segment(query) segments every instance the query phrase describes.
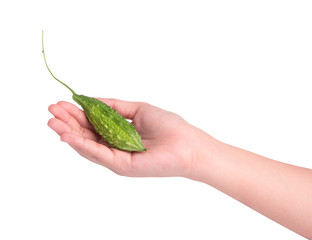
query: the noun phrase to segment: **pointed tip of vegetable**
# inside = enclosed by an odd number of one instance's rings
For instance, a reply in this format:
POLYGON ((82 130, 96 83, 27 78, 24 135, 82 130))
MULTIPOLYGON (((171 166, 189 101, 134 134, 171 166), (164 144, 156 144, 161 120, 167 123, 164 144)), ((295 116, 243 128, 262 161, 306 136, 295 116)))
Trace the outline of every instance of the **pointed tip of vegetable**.
POLYGON ((146 152, 148 150, 142 145, 140 149, 138 149, 138 152, 146 152))

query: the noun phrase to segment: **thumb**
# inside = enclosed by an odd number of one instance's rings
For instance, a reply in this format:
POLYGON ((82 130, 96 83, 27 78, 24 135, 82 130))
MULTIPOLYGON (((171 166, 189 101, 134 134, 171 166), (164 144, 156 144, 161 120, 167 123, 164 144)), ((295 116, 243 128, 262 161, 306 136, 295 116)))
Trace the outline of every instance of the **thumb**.
POLYGON ((125 101, 117 99, 107 98, 96 98, 99 100, 103 102, 114 109, 121 115, 128 119, 133 119, 135 116, 140 107, 141 107, 146 103, 140 102, 133 102, 125 101))

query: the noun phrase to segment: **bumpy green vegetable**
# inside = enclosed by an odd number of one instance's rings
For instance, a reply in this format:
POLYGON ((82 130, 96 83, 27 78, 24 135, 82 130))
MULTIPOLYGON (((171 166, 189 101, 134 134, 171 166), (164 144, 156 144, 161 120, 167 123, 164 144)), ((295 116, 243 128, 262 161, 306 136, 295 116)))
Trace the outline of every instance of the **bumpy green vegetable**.
POLYGON ((59 82, 69 89, 73 94, 72 98, 81 106, 90 122, 94 127, 95 131, 102 136, 105 141, 109 143, 110 146, 118 149, 131 152, 134 151, 140 152, 146 150, 141 141, 141 138, 134 126, 130 123, 122 116, 109 106, 97 99, 81 95, 76 94, 72 89, 53 75, 47 64, 44 50, 43 37, 43 31, 42 33, 42 51, 44 58, 45 63, 48 70, 53 77, 59 82))

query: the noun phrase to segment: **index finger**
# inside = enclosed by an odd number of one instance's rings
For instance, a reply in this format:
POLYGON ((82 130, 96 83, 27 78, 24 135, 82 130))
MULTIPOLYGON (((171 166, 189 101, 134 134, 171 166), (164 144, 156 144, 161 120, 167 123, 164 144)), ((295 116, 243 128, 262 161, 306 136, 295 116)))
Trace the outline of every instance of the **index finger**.
POLYGON ((88 120, 84 112, 75 105, 71 103, 63 101, 59 101, 57 104, 63 108, 83 127, 88 129, 93 130, 93 128, 89 121, 88 120))

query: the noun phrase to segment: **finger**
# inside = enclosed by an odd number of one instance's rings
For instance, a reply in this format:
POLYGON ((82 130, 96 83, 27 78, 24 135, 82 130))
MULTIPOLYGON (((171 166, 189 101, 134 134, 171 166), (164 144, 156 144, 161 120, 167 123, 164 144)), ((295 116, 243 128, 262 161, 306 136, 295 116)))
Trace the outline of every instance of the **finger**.
MULTIPOLYGON (((58 122, 56 126, 58 131, 59 130, 62 132, 57 132, 60 136, 64 131, 77 133, 83 136, 84 137, 89 138, 93 140, 97 140, 97 135, 92 131, 81 126, 65 109, 60 106, 56 104, 53 104, 49 106, 48 110, 58 119, 64 122, 63 124, 62 124, 58 122)), ((53 124, 56 120, 51 120, 53 121, 49 124, 53 124)))
POLYGON ((69 126, 62 121, 56 118, 53 118, 48 121, 48 126, 53 130, 59 135, 63 134, 65 132, 71 132, 72 130, 69 126))
POLYGON ((61 141, 63 141, 67 143, 73 148, 80 154, 86 158, 92 161, 102 165, 114 171, 116 167, 114 163, 114 155, 112 151, 107 147, 103 145, 91 140, 72 133, 71 133, 66 132, 61 135, 61 141))
POLYGON ((80 124, 76 121, 76 119, 71 116, 64 108, 56 104, 51 104, 48 109, 50 113, 54 115, 57 118, 64 122, 70 126, 74 129, 78 129, 82 128, 80 124))
POLYGON ((58 105, 65 109, 82 127, 93 130, 93 128, 89 121, 88 120, 84 112, 75 105, 71 103, 63 101, 61 101, 56 104, 58 105))
POLYGON ((82 137, 90 139, 94 141, 98 141, 99 140, 99 136, 93 132, 87 129, 82 128, 82 130, 78 132, 79 131, 75 130, 70 126, 61 120, 57 118, 53 118, 48 121, 48 126, 53 130, 59 135, 61 136, 64 132, 73 133, 83 136, 82 137))
POLYGON ((142 102, 132 102, 115 99, 100 98, 96 98, 110 106, 123 116, 128 119, 133 119, 140 108, 146 104, 142 102))

